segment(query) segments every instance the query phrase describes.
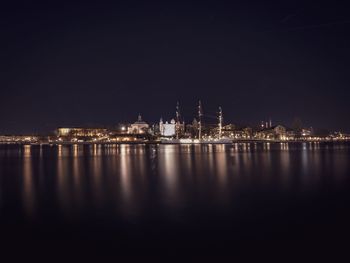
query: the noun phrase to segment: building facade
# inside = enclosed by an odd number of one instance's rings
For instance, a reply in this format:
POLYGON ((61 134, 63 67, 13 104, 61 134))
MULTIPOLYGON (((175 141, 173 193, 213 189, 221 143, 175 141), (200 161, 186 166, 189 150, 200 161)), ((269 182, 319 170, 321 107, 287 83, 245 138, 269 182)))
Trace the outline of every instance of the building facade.
POLYGON ((276 125, 266 129, 263 129, 257 132, 257 138, 262 139, 273 139, 282 140, 286 138, 286 129, 284 126, 280 125, 276 125))
POLYGON ((131 134, 143 134, 147 133, 150 125, 143 121, 141 116, 139 113, 137 121, 132 124, 128 127, 128 133, 131 134))
POLYGON ((107 129, 103 128, 81 128, 73 127, 69 128, 63 127, 61 127, 57 129, 57 135, 60 137, 96 137, 103 136, 107 134, 107 129))
POLYGON ((169 124, 168 121, 165 122, 165 124, 161 118, 159 124, 159 128, 160 134, 161 136, 172 137, 176 135, 176 123, 174 119, 171 120, 169 124))

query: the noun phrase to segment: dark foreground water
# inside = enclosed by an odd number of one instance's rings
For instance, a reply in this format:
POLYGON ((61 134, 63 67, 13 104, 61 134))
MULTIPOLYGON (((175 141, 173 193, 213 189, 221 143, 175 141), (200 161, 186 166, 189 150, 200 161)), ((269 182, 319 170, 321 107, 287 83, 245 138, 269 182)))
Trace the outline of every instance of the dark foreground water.
POLYGON ((215 258, 224 257, 261 257, 267 254, 277 255, 282 262, 294 255, 302 259, 306 255, 311 258, 327 256, 333 258, 340 255, 344 256, 349 247, 350 233, 350 145, 327 143, 292 143, 260 144, 249 143, 228 145, 137 145, 35 146, 0 146, 0 256, 46 258, 48 262, 61 256, 67 260, 73 257, 80 259, 94 257, 98 259, 105 257, 122 258, 164 256, 164 262, 177 256, 197 259, 209 255, 215 258))

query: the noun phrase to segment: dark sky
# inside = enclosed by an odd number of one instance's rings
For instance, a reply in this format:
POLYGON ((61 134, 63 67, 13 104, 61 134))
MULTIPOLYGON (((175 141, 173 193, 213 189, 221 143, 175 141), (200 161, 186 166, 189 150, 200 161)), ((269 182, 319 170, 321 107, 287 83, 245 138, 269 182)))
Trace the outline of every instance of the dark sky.
POLYGON ((168 2, 132 1, 105 3, 51 1, 44 3, 27 1, 2 5, 0 13, 1 32, 0 67, 1 72, 0 133, 33 133, 50 131, 57 126, 72 125, 78 126, 95 124, 110 125, 125 121, 134 122, 139 111, 147 122, 159 121, 159 117, 169 118, 173 117, 176 101, 180 101, 185 119, 191 121, 195 112, 198 99, 202 100, 205 113, 214 115, 218 106, 222 106, 225 122, 244 124, 256 124, 271 117, 273 121, 290 125, 294 117, 299 117, 305 126, 350 131, 349 113, 350 53, 350 14, 348 6, 332 1, 317 4, 304 1, 278 1, 274 2, 258 1, 168 2))

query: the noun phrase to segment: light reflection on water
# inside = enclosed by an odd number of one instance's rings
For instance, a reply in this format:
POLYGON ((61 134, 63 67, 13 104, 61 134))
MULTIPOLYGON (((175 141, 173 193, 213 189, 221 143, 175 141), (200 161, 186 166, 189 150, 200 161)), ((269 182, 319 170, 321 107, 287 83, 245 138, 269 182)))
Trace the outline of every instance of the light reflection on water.
POLYGON ((23 181, 22 179, 23 185, 22 196, 23 200, 24 210, 28 217, 32 217, 35 207, 35 201, 36 195, 35 197, 34 181, 35 177, 33 176, 33 172, 31 154, 31 146, 27 145, 24 146, 23 159, 23 165, 22 163, 23 171, 23 181))
POLYGON ((239 197, 242 193, 258 191, 275 192, 285 195, 290 193, 295 194, 321 189, 324 185, 338 187, 346 180, 349 169, 349 144, 334 145, 315 143, 292 144, 288 143, 235 143, 231 145, 103 145, 41 146, 1 146, 0 151, 1 165, 0 182, 0 209, 4 210, 4 204, 12 202, 15 194, 6 189, 18 189, 17 194, 21 196, 21 208, 27 218, 40 217, 50 205, 51 212, 67 218, 80 217, 88 214, 133 217, 152 211, 159 213, 169 213, 198 205, 207 204, 224 209, 239 202, 239 197), (11 178, 6 174, 12 174, 11 178))

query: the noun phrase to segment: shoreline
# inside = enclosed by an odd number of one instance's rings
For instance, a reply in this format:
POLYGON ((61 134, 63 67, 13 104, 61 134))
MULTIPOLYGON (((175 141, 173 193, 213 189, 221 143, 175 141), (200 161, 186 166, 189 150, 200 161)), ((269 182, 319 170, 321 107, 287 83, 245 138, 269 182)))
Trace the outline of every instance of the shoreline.
POLYGON ((175 142, 147 141, 125 142, 0 142, 0 145, 35 145, 44 146, 46 145, 51 146, 56 145, 54 146, 63 145, 61 146, 68 145, 213 145, 218 144, 223 145, 221 144, 229 145, 237 143, 327 143, 325 142, 334 143, 343 143, 350 142, 349 139, 338 140, 340 139, 334 140, 327 139, 321 140, 253 140, 234 140, 231 142, 195 142, 181 143, 175 142))

